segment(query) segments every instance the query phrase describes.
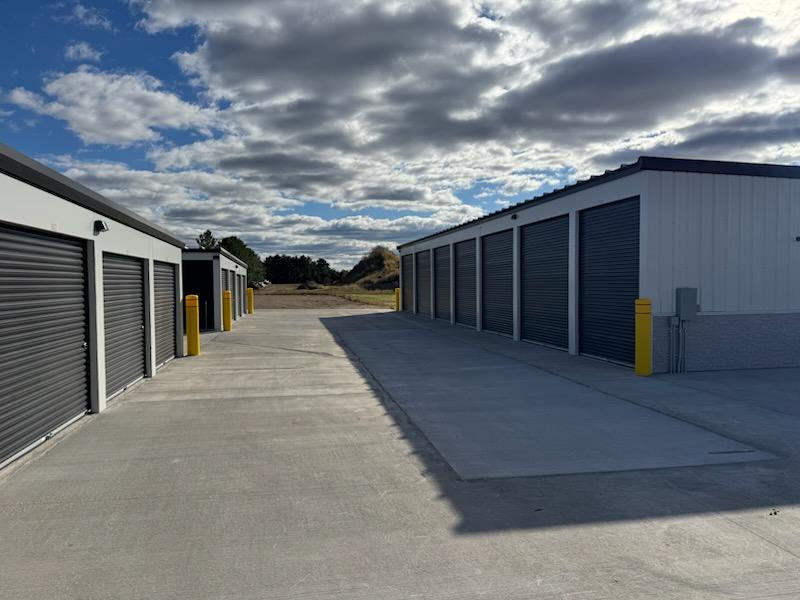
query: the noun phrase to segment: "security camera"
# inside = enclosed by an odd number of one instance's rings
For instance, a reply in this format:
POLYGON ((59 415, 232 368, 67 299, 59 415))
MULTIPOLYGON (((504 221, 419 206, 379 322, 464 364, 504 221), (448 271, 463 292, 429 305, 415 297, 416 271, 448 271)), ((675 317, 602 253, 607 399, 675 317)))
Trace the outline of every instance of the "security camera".
POLYGON ((94 220, 94 235, 98 235, 103 232, 109 231, 109 226, 105 221, 101 220, 94 220))

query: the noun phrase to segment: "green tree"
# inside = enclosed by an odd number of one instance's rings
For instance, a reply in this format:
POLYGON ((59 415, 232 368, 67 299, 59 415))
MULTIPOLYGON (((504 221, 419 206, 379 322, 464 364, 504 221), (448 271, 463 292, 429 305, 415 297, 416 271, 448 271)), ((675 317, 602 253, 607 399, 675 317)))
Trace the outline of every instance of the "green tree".
POLYGON ((219 240, 214 237, 211 231, 207 229, 196 238, 196 242, 199 248, 206 250, 213 249, 217 248, 219 244, 219 240))
POLYGON ((264 265, 257 253, 250 248, 239 238, 235 236, 228 236, 219 241, 219 246, 223 248, 247 264, 248 270, 248 282, 259 282, 264 280, 264 265))

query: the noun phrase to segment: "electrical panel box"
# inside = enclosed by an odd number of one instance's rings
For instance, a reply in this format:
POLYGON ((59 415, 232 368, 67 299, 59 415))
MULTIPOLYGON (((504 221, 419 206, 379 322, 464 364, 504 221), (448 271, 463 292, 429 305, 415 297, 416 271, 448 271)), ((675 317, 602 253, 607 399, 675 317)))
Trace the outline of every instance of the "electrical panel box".
POLYGON ((688 321, 693 319, 696 315, 698 310, 697 297, 698 288, 686 287, 676 288, 676 316, 681 320, 688 321))

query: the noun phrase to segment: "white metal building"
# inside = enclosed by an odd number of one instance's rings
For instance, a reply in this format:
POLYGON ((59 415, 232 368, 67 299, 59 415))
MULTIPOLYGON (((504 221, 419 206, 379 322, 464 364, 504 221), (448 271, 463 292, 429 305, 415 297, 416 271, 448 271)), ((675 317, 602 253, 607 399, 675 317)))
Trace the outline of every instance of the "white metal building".
POLYGON ((222 331, 222 294, 226 289, 232 292, 233 307, 232 316, 234 321, 246 314, 247 264, 223 248, 209 250, 191 249, 183 251, 183 279, 184 291, 186 295, 194 294, 199 296, 200 324, 201 330, 222 331))
POLYGON ((109 400, 143 377, 151 377, 173 357, 182 355, 183 345, 180 272, 183 241, 102 196, 6 146, 0 145, 0 467, 88 411, 99 412, 105 409, 109 400))
POLYGON ((399 246, 403 310, 475 328, 629 365, 634 359, 634 299, 652 299, 653 316, 652 356, 655 372, 800 366, 800 167, 712 161, 641 157, 638 161, 450 229, 399 246))

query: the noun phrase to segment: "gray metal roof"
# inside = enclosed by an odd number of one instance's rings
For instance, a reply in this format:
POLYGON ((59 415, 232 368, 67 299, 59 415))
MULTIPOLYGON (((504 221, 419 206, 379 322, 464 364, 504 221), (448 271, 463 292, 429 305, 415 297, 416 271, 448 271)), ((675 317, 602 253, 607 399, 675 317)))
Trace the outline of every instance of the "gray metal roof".
POLYGON ((185 242, 159 226, 144 219, 132 211, 114 202, 6 145, 0 143, 0 172, 39 188, 70 202, 88 209, 180 248, 185 248, 185 242))
POLYGON ((523 209, 529 206, 546 202, 645 170, 702 173, 779 178, 800 178, 800 166, 740 162, 641 156, 635 163, 624 164, 617 168, 551 191, 453 227, 398 245, 398 249, 430 239, 523 209))
POLYGON ((219 247, 212 249, 194 248, 188 249, 184 249, 184 253, 201 254, 206 253, 212 258, 217 255, 220 254, 243 267, 247 270, 247 263, 235 256, 224 248, 219 247))

